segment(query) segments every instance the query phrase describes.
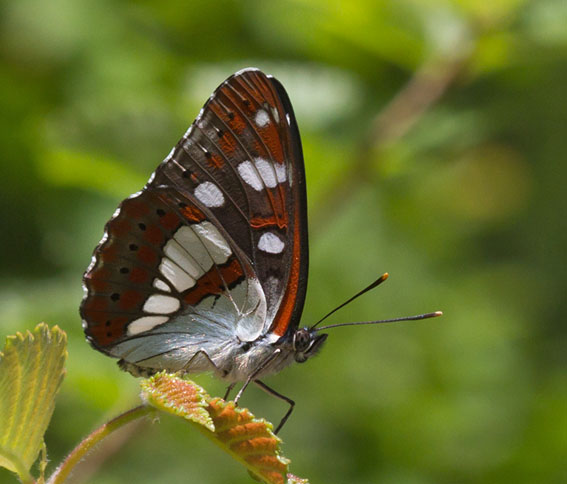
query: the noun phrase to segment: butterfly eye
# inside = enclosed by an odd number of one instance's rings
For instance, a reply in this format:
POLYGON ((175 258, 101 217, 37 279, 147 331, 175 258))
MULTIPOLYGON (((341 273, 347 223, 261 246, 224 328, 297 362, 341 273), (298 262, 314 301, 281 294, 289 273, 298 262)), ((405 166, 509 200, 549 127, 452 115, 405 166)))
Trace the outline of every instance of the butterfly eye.
POLYGON ((299 329, 294 333, 293 347, 296 353, 302 353, 306 351, 309 347, 312 341, 311 335, 308 330, 304 329, 299 329))
POLYGON ((327 334, 319 334, 315 331, 309 331, 307 328, 296 330, 294 337, 295 362, 302 363, 308 359, 318 353, 327 337, 327 334))

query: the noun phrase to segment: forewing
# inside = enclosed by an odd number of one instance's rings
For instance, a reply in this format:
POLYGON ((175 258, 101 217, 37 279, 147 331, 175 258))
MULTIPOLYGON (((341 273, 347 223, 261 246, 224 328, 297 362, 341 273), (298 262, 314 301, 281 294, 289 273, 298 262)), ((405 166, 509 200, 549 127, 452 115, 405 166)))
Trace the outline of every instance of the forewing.
POLYGON ((308 261, 305 180, 300 137, 289 98, 279 82, 256 69, 246 69, 227 79, 213 94, 194 123, 158 169, 152 184, 156 186, 175 186, 180 192, 194 197, 210 210, 235 243, 249 259, 265 293, 268 313, 265 330, 282 335, 289 329, 297 326, 305 296, 308 261))

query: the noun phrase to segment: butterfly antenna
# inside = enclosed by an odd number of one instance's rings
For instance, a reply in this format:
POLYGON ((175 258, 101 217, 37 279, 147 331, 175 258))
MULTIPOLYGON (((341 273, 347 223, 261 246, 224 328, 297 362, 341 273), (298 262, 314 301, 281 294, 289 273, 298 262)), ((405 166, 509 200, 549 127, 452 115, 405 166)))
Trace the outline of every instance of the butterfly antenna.
MULTIPOLYGON (((382 283, 389 277, 389 273, 384 273, 375 281, 365 288, 331 311, 322 318, 317 322, 310 328, 312 330, 316 328, 318 324, 319 324, 337 311, 367 292, 375 288, 382 283)), ((330 326, 326 326, 326 327, 318 329, 324 329, 330 326)))
POLYGON ((395 322, 404 321, 408 321, 419 320, 442 316, 444 312, 440 311, 435 312, 422 314, 414 316, 396 318, 390 319, 370 321, 342 323, 334 324, 318 328, 318 330, 323 330, 335 327, 345 326, 374 324, 395 322))

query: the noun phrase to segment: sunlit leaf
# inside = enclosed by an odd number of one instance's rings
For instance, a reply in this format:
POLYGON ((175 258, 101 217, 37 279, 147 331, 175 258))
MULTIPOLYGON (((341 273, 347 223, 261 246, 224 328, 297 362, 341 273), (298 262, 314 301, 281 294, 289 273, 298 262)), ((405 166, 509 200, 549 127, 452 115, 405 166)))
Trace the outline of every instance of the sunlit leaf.
POLYGON ((198 424, 213 432, 215 429, 212 419, 207 410, 209 397, 206 393, 203 388, 162 372, 148 379, 143 380, 141 384, 144 398, 152 405, 162 410, 198 424))
POLYGON ((216 398, 210 401, 208 409, 215 425, 215 440, 221 447, 235 458, 247 466, 250 471, 265 482, 277 484, 284 483, 290 461, 280 454, 280 445, 281 441, 272 431, 273 425, 263 419, 258 419, 246 409, 235 407, 234 402, 226 402, 220 398, 216 398))
POLYGON ((50 329, 43 322, 32 331, 7 337, 4 353, 0 353, 0 465, 18 474, 22 480, 29 479, 29 470, 36 459, 43 443, 43 437, 53 413, 55 397, 64 375, 64 365, 66 357, 66 334, 56 326, 50 329))
POLYGON ((256 479, 268 484, 282 484, 287 483, 306 484, 306 481, 287 473, 289 460, 282 456, 280 448, 281 441, 272 431, 272 424, 263 419, 258 419, 245 408, 236 407, 233 402, 227 402, 220 398, 211 398, 202 388, 190 381, 184 380, 174 375, 162 373, 142 382, 143 397, 152 405, 164 411, 181 417, 198 425, 205 435, 211 439, 236 460, 242 463, 256 479))

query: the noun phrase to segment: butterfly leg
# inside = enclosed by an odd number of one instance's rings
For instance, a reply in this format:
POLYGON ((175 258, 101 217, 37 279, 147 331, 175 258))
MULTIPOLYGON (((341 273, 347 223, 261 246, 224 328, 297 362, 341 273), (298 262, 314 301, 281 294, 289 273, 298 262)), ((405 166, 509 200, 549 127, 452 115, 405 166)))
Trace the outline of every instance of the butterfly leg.
POLYGON ((288 419, 292 412, 295 406, 295 402, 289 398, 279 393, 273 389, 269 387, 264 383, 259 380, 254 380, 254 383, 267 393, 271 395, 288 403, 290 406, 288 410, 278 425, 274 433, 277 434, 281 429, 288 419))
POLYGON ((223 398, 223 400, 227 400, 229 395, 231 391, 234 387, 236 383, 231 383, 227 388, 226 392, 223 398))
POLYGON ((279 354, 282 350, 278 348, 270 355, 250 374, 245 382, 237 394, 234 400, 235 405, 238 405, 238 402, 244 391, 251 382, 255 380, 255 377, 259 375, 279 354))

